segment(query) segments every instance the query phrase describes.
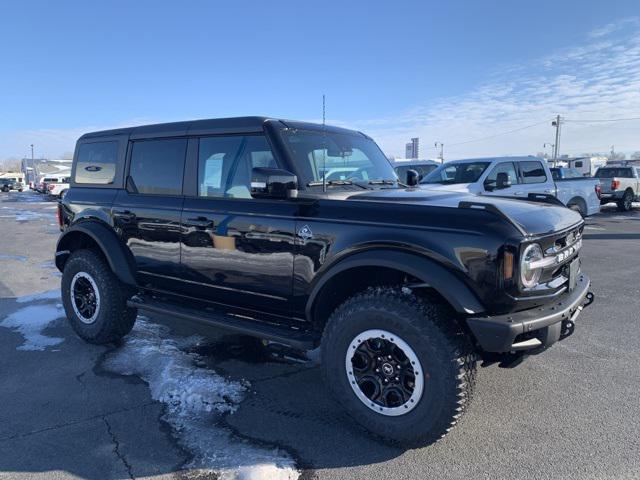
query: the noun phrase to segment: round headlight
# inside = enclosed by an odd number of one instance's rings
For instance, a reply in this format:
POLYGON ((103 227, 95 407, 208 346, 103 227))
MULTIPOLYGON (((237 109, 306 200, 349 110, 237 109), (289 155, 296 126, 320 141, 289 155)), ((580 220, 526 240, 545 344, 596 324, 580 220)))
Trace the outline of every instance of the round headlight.
POLYGON ((544 257, 541 247, 537 244, 531 244, 525 248, 521 258, 520 269, 521 281, 524 287, 529 288, 535 287, 538 283, 542 272, 542 268, 531 268, 531 263, 542 260, 544 257))

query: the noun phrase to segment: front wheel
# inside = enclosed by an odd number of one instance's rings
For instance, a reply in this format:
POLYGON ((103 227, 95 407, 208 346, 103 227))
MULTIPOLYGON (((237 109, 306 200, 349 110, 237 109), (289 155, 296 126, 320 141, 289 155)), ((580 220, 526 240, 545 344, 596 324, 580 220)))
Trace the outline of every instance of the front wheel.
POLYGON ((389 288, 368 290, 351 298, 335 310, 328 322, 322 341, 323 374, 329 389, 348 413, 368 430, 389 440, 411 445, 433 443, 446 434, 458 420, 470 400, 475 380, 475 356, 468 338, 459 328, 448 308, 436 302, 428 301, 399 289, 389 288))
POLYGON ((70 324, 78 336, 90 343, 101 344, 112 342, 121 338, 132 330, 138 310, 126 306, 126 302, 131 292, 127 286, 120 282, 103 258, 96 252, 89 250, 79 250, 72 253, 65 265, 61 283, 63 305, 70 324))

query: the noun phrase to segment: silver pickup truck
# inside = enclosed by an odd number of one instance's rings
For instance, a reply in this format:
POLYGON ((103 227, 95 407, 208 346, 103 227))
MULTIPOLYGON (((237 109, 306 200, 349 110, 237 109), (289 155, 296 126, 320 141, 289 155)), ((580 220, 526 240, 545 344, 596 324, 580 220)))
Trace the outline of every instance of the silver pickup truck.
POLYGON ((521 198, 525 200, 531 194, 542 194, 554 196, 564 205, 579 212, 584 217, 600 212, 600 183, 597 179, 585 177, 554 181, 552 174, 546 161, 538 157, 528 156, 526 157, 503 157, 470 159, 451 161, 440 166, 420 181, 420 187, 425 189, 465 191, 479 195, 486 195, 521 198))
POLYGON ((632 207, 632 202, 636 201, 640 201, 640 167, 636 166, 606 166, 598 169, 595 176, 599 181, 601 188, 601 204, 606 204, 612 202, 616 202, 620 211, 629 211, 632 207))

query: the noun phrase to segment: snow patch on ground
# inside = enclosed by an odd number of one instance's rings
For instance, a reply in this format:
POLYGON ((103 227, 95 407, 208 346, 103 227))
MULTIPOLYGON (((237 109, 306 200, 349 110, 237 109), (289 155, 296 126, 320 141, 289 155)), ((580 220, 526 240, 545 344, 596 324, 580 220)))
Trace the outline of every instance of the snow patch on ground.
POLYGON ((35 294, 27 295, 20 297, 16 298, 16 303, 28 303, 41 300, 53 300, 60 299, 60 290, 56 289, 35 294))
POLYGON ((277 448, 260 447, 238 438, 229 430, 217 424, 221 416, 234 413, 248 390, 249 383, 230 380, 209 369, 200 367, 202 363, 200 355, 185 351, 199 344, 200 337, 176 337, 171 335, 167 327, 148 322, 139 316, 133 330, 124 340, 124 344, 108 356, 103 365, 107 370, 124 375, 137 375, 148 383, 152 397, 166 406, 164 420, 172 427, 174 434, 183 447, 194 455, 187 468, 214 472, 220 480, 285 480, 296 479, 299 475, 293 459, 286 453, 277 448))
POLYGON ((57 345, 63 342, 64 338, 46 336, 42 332, 48 327, 52 325, 58 320, 64 317, 64 311, 61 305, 43 304, 45 305, 31 305, 20 309, 6 317, 4 320, 0 321, 0 326, 11 329, 18 332, 24 336, 24 343, 16 348, 19 350, 33 350, 40 351, 44 350, 48 347, 57 345))
POLYGON ((13 218, 19 222, 25 222, 33 220, 37 220, 43 218, 51 218, 53 215, 50 213, 39 212, 27 210, 12 210, 9 215, 0 215, 0 218, 13 218))
POLYGON ((14 260, 24 262, 27 260, 27 257, 22 255, 4 254, 0 253, 0 260, 14 260))

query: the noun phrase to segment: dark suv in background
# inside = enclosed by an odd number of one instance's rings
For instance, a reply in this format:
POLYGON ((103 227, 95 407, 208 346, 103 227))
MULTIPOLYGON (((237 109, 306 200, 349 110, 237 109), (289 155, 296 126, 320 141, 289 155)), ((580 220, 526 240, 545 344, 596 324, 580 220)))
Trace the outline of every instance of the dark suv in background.
POLYGON ((16 190, 22 192, 24 188, 23 184, 18 178, 10 177, 0 177, 0 191, 7 192, 11 190, 16 190))
POLYGON ((409 443, 436 441, 450 430, 467 406, 474 386, 477 358, 513 364, 525 355, 540 352, 571 334, 579 312, 592 301, 589 277, 581 272, 579 257, 584 220, 575 212, 553 205, 449 192, 427 192, 413 187, 419 175, 410 171, 408 187, 399 182, 392 166, 372 139, 360 132, 300 122, 259 117, 246 117, 143 126, 85 134, 78 140, 73 163, 71 189, 58 206, 62 233, 56 249, 56 265, 62 272, 62 299, 70 324, 81 338, 94 343, 113 342, 130 332, 139 309, 170 315, 175 321, 193 321, 309 350, 320 345, 323 371, 329 390, 359 423, 383 437, 409 443))

